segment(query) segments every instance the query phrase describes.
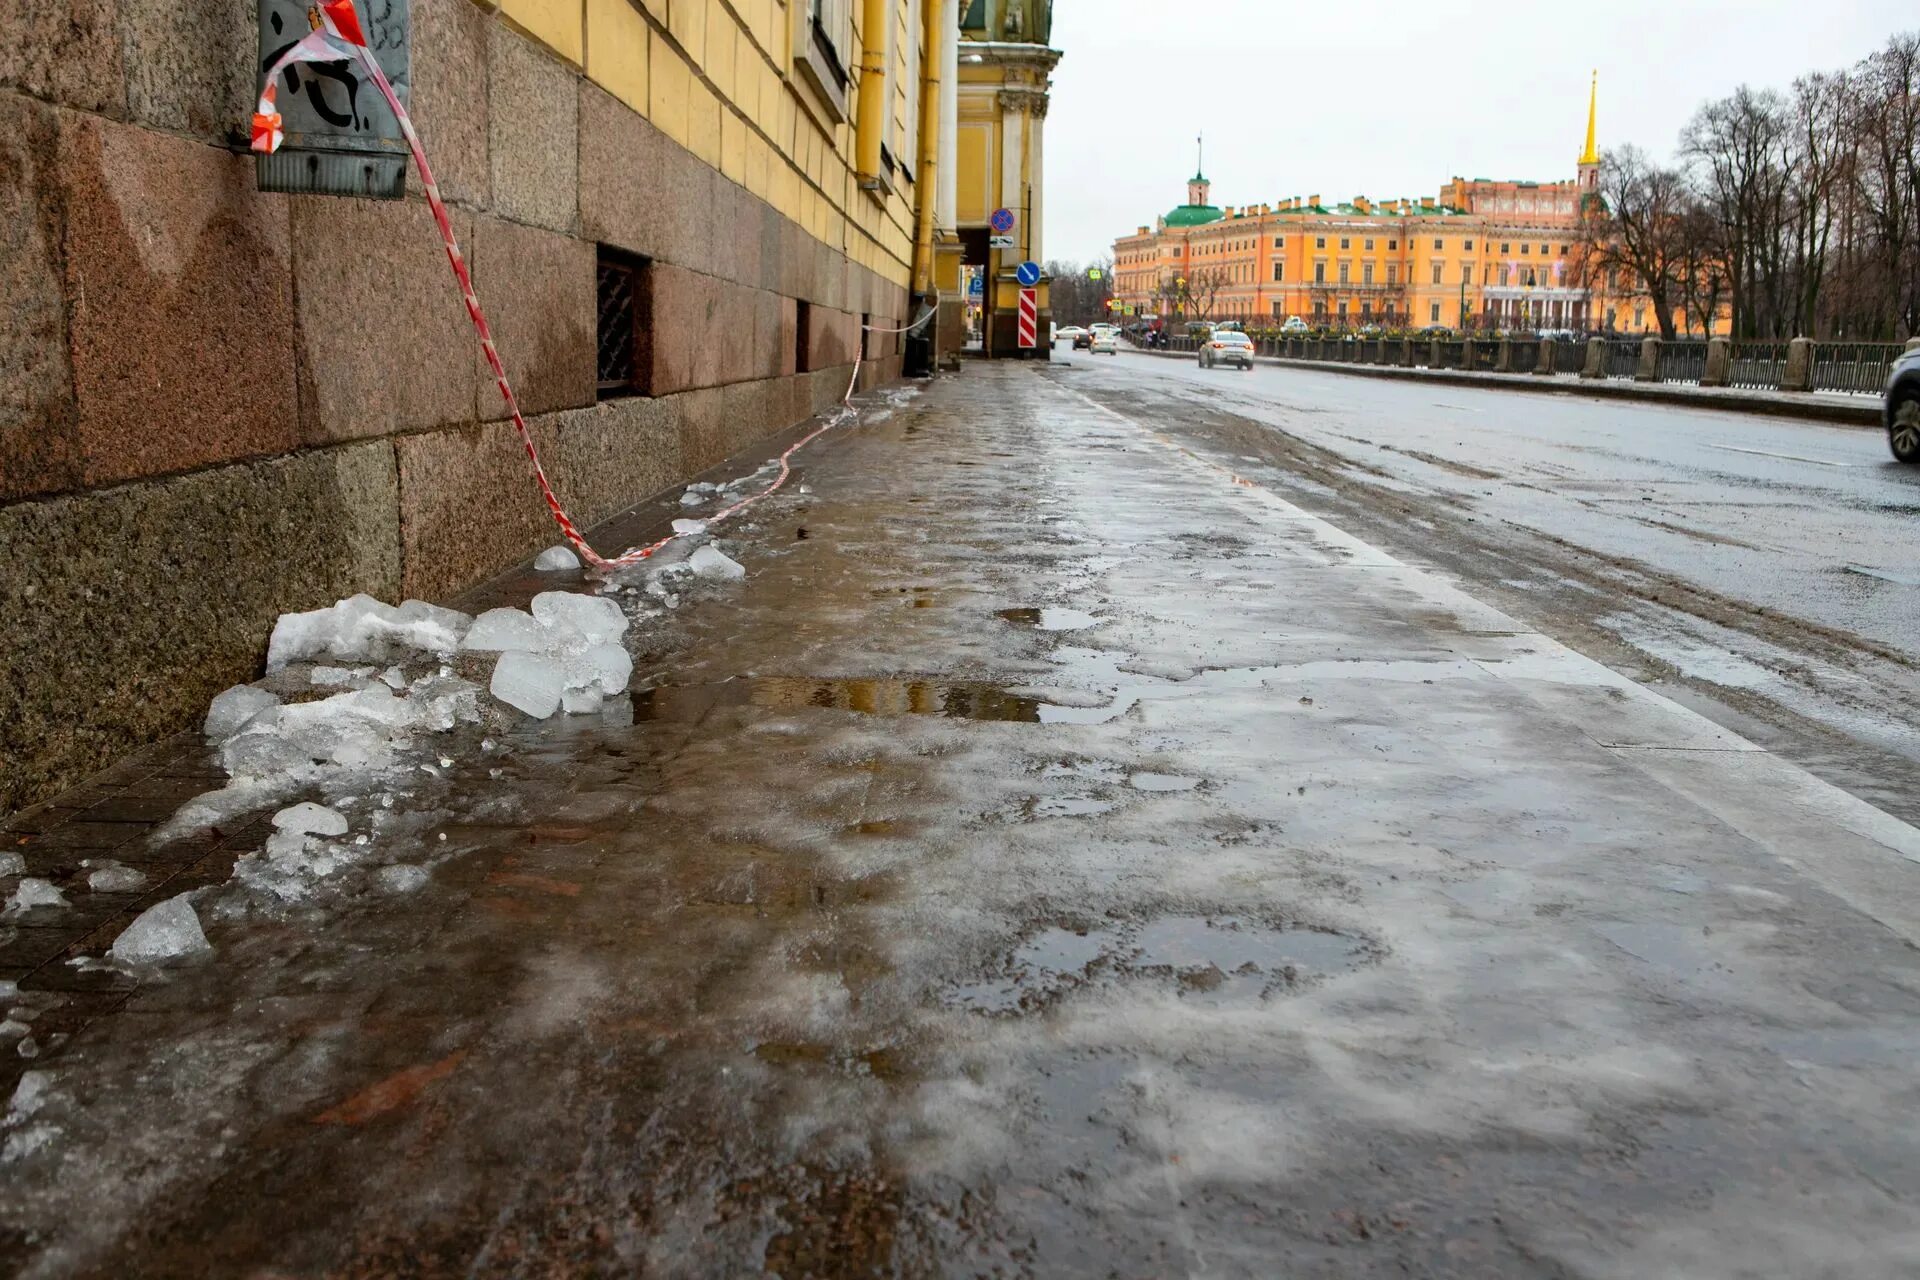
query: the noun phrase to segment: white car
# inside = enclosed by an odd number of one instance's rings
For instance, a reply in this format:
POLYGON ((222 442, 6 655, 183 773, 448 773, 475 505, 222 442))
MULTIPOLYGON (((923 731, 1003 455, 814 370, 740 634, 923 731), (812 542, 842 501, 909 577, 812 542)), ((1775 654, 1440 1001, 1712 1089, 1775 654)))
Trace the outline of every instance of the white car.
POLYGON ((1218 364, 1236 364, 1245 371, 1253 368, 1254 350, 1253 342, 1243 333, 1235 330, 1215 329, 1199 347, 1198 362, 1201 368, 1211 368, 1218 364))
POLYGON ((1115 329, 1095 327, 1089 349, 1090 354, 1105 353, 1118 356, 1118 333, 1115 329))
POLYGON ((1299 316, 1290 316, 1281 327, 1281 333, 1296 333, 1307 332, 1309 328, 1308 324, 1299 316))

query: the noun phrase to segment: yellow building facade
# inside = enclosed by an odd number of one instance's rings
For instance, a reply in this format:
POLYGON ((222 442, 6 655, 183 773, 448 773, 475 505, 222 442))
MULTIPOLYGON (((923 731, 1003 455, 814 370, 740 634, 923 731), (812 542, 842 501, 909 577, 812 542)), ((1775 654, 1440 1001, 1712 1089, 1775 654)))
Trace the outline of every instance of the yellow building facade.
POLYGON ((1600 157, 1594 141, 1596 103, 1590 99, 1586 140, 1572 179, 1544 183, 1455 177, 1435 197, 1329 202, 1317 194, 1240 207, 1211 205, 1209 181, 1198 171, 1188 184, 1187 200, 1156 221, 1114 241, 1115 298, 1123 313, 1177 319, 1235 319, 1251 325, 1279 325, 1295 318, 1317 328, 1540 328, 1644 330, 1651 322, 1650 309, 1616 281, 1587 279, 1581 267, 1578 231, 1583 204, 1598 193, 1600 157))

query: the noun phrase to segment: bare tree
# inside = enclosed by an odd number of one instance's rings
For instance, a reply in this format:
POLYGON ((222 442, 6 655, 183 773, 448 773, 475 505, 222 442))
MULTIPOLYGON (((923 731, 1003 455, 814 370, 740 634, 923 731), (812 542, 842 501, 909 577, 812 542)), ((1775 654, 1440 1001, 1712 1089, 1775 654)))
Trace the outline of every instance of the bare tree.
POLYGON ((1657 166, 1639 149, 1628 144, 1607 155, 1601 166, 1598 202, 1590 206, 1582 222, 1581 250, 1575 257, 1590 282, 1603 273, 1620 272, 1651 305, 1662 336, 1671 341, 1677 334, 1674 311, 1686 254, 1683 225, 1694 202, 1682 171, 1657 166))
POLYGON ((1230 282, 1226 269, 1218 267, 1205 267, 1192 270, 1186 278, 1185 295, 1192 303, 1191 318, 1212 319, 1214 305, 1220 292, 1230 282))
POLYGON ((1055 260, 1045 263, 1044 272, 1050 279, 1050 296, 1054 318, 1061 323, 1083 325, 1111 319, 1108 303, 1112 296, 1112 263, 1110 259, 1100 259, 1090 264, 1055 260), (1098 279, 1089 274, 1096 271, 1098 279))
POLYGON ((1693 166, 1694 182, 1714 223, 1725 266, 1735 338, 1778 334, 1782 313, 1782 229, 1791 174, 1785 102, 1777 92, 1740 87, 1732 96, 1702 106, 1682 134, 1683 154, 1693 166))
POLYGON ((1853 168, 1847 121, 1848 77, 1844 74, 1815 73, 1796 79, 1790 107, 1795 155, 1795 181, 1789 208, 1788 234, 1792 273, 1796 282, 1794 317, 1796 335, 1811 336, 1817 331, 1819 296, 1830 264, 1829 251, 1839 208, 1838 198, 1853 168))

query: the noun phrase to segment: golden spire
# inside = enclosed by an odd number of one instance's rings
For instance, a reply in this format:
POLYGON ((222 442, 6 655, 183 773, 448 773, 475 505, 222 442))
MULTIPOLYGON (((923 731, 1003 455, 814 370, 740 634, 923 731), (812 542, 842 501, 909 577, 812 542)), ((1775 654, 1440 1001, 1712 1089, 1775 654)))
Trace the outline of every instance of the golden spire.
POLYGON ((1593 81, 1590 91, 1589 114, 1587 125, 1585 147, 1579 159, 1581 165, 1599 164, 1600 158, 1596 146, 1597 73, 1597 68, 1593 73, 1593 81))

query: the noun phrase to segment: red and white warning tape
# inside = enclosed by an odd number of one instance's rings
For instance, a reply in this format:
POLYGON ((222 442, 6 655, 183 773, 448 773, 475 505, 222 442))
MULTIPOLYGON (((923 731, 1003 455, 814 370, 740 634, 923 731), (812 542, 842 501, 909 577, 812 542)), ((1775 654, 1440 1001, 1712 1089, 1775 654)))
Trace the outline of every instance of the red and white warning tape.
MULTIPOLYGON (((603 571, 622 568, 646 560, 677 539, 688 535, 677 533, 611 558, 602 557, 590 546, 554 492, 494 342, 423 147, 407 111, 368 45, 352 0, 324 0, 317 9, 320 26, 289 48, 267 71, 251 127, 251 150, 271 154, 284 142, 282 119, 275 109, 279 76, 293 63, 358 61, 395 115, 413 159, 448 258, 487 361, 548 508, 564 536, 588 564, 603 571)), ((839 411, 780 453, 778 474, 766 488, 705 519, 702 528, 710 528, 779 490, 791 474, 790 458, 803 447, 853 416, 850 402, 864 359, 864 339, 839 411)), ((910 324, 896 329, 862 325, 863 332, 904 333, 921 327, 932 314, 930 310, 910 324)))

